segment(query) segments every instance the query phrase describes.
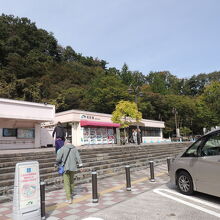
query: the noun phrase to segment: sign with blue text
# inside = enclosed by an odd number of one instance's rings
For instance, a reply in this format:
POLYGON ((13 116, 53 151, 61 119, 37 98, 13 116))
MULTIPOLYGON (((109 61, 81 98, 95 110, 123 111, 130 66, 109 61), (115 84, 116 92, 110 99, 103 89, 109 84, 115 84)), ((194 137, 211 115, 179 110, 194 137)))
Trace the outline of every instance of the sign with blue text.
POLYGON ((24 220, 28 219, 35 220, 40 220, 41 218, 40 194, 40 186, 39 167, 39 163, 36 161, 32 161, 28 162, 24 162, 18 163, 16 164, 15 177, 14 185, 13 206, 13 220, 24 220))

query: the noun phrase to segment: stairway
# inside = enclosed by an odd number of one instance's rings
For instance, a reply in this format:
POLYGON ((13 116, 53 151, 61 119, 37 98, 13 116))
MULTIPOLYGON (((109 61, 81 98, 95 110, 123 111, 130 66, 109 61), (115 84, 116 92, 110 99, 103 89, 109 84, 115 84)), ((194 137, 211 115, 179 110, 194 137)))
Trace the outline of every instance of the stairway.
MULTIPOLYGON (((149 161, 153 160, 157 164, 163 162, 169 157, 173 157, 188 147, 190 145, 189 141, 184 143, 176 143, 158 144, 135 146, 130 145, 126 146, 105 147, 84 149, 79 149, 84 168, 84 172, 78 172, 75 176, 75 183, 78 184, 89 182, 91 181, 91 171, 96 169, 98 178, 103 178, 123 173, 126 165, 131 165, 131 171, 145 168, 149 165, 149 161)), ((41 152, 31 153, 0 154, 0 203, 5 202, 12 199, 12 194, 13 190, 15 166, 18 162, 34 160, 39 162, 40 166, 40 179, 46 182, 46 190, 48 191, 57 189, 62 187, 62 177, 58 175, 57 170, 54 166, 55 162, 55 153, 52 151, 43 151, 43 148, 41 152)))

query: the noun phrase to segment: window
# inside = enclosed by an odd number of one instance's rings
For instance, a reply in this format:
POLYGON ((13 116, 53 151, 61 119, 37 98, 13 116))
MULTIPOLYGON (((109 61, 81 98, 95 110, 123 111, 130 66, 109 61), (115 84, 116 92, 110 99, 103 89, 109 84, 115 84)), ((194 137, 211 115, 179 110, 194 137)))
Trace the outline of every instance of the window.
POLYGON ((145 128, 142 128, 142 136, 147 137, 160 137, 160 128, 147 127, 143 127, 145 128))
POLYGON ((201 152, 200 155, 203 156, 213 156, 220 155, 220 133, 216 133, 207 138, 207 140, 204 145, 202 149, 201 148, 201 152))
POLYGON ((17 129, 11 128, 3 128, 3 137, 16 137, 17 135, 17 129))
POLYGON ((198 147, 200 146, 204 139, 201 139, 197 141, 189 148, 187 150, 184 154, 183 157, 197 157, 198 156, 197 151, 198 147))
POLYGON ((17 138, 29 139, 33 139, 35 135, 35 130, 32 128, 18 128, 17 131, 17 138))

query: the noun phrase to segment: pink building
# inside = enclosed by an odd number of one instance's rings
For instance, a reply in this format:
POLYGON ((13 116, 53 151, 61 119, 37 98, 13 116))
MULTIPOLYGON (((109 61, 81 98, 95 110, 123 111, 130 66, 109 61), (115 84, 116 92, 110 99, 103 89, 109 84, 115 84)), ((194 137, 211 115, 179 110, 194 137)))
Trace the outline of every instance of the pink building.
POLYGON ((13 100, 0 98, 0 149, 6 149, 29 148, 37 148, 41 147, 41 123, 48 121, 53 121, 55 114, 55 106, 46 104, 42 104, 30 102, 13 100))
MULTIPOLYGON (((48 130, 51 133, 55 124, 59 121, 63 124, 67 131, 67 136, 72 138, 72 143, 76 146, 96 144, 111 144, 115 143, 120 144, 120 124, 113 123, 111 119, 113 115, 107 114, 77 110, 70 110, 54 114, 56 115, 53 123, 45 123, 44 125, 48 130)), ((142 119, 138 124, 141 130, 141 139, 142 143, 160 142, 164 140, 162 130, 165 126, 163 121, 158 121, 152 120, 142 119)), ((128 130, 131 132, 133 128, 136 128, 137 123, 134 121, 128 130)))

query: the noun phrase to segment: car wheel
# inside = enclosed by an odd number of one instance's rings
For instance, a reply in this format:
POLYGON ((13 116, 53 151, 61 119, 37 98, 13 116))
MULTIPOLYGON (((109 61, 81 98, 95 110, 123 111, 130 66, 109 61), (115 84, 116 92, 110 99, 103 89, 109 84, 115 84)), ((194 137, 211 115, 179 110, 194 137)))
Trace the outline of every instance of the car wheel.
POLYGON ((190 174, 185 171, 181 171, 177 176, 177 186, 180 192, 186 195, 190 195, 193 194, 194 190, 193 192, 193 182, 191 177, 190 174))

